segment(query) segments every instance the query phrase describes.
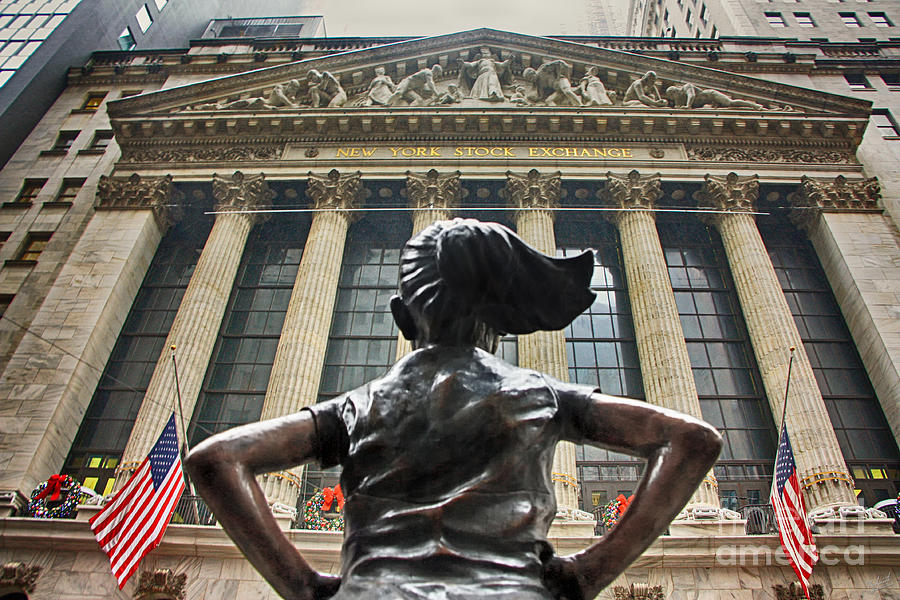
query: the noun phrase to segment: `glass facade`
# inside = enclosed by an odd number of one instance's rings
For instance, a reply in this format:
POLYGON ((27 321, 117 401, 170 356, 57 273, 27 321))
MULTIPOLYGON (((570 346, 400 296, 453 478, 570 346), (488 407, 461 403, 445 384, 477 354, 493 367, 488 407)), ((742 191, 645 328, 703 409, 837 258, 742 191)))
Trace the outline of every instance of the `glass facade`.
POLYGON ((153 259, 96 389, 63 470, 100 494, 109 494, 112 490, 116 468, 126 444, 151 377, 208 233, 210 224, 173 227, 161 242, 153 259))
POLYGON ((740 504, 754 504, 766 498, 770 485, 776 446, 773 421, 730 275, 724 250, 716 231, 695 218, 675 218, 659 216, 658 229, 690 358, 703 418, 718 429, 725 437, 725 444, 715 469, 724 508, 736 509, 740 504))
POLYGON ((78 5, 81 0, 16 0, 12 1, 0 1, 0 86, 1 88, 63 21, 70 12, 78 5))
POLYGON ((259 419, 281 331, 309 228, 309 214, 289 213, 255 227, 248 239, 219 335, 190 426, 188 434, 192 446, 214 433, 259 419))

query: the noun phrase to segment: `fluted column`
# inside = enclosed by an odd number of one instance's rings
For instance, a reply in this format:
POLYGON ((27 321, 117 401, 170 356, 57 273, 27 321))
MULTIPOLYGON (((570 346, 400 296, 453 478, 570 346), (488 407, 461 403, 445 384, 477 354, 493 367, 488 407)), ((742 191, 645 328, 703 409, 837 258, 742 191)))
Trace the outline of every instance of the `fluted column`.
MULTIPOLYGON (((443 176, 439 174, 437 170, 432 169, 423 175, 420 175, 407 171, 407 194, 409 205, 412 210, 412 219, 413 223, 412 236, 416 235, 432 223, 442 220, 449 220, 452 215, 452 209, 458 206, 460 196, 459 171, 443 176)), ((400 359, 412 350, 411 342, 399 332, 396 355, 396 359, 400 359)))
MULTIPOLYGON (((323 176, 309 173, 307 194, 315 210, 283 325, 265 397, 261 419, 270 419, 293 413, 316 402, 325 357, 347 233, 353 214, 348 209, 357 209, 360 189, 360 174, 341 175, 336 169, 323 176)), ((262 476, 262 485, 267 498, 271 504, 279 503, 292 508, 296 502, 303 469, 299 467, 292 470, 262 476)))
POLYGON ((823 400, 797 328, 751 211, 758 195, 758 176, 742 177, 730 172, 725 178, 706 176, 704 186, 696 195, 700 203, 724 212, 709 216, 720 233, 768 400, 777 422, 783 410, 791 346, 796 348, 787 401, 786 419, 800 479, 809 511, 836 506, 857 504, 850 479, 823 400))
MULTIPOLYGON (((506 192, 509 203, 520 210, 515 211, 514 218, 518 235, 531 246, 550 256, 556 256, 556 246, 553 222, 555 209, 559 204, 561 182, 559 173, 544 176, 534 169, 524 175, 507 172, 506 192)), ((562 381, 569 381, 564 331, 540 331, 531 334, 518 336, 518 356, 519 366, 544 372, 562 381)), ((567 516, 574 515, 578 507, 578 495, 575 447, 572 443, 563 442, 557 445, 552 470, 558 511, 567 516)))
MULTIPOLYGON (((646 400, 652 404, 675 410, 702 419, 702 414, 679 315, 656 225, 653 209, 662 194, 659 175, 642 176, 635 170, 625 176, 607 175, 607 195, 621 210, 614 213, 613 220, 619 231, 637 346, 646 400)), ((714 474, 710 471, 688 505, 719 507, 718 487, 714 474)))
MULTIPOLYGON (((188 285, 149 384, 118 470, 116 486, 120 487, 146 455, 160 434, 173 409, 177 411, 175 379, 170 347, 175 345, 183 413, 186 420, 191 417, 217 336, 249 232, 258 215, 240 211, 268 207, 273 195, 261 174, 251 176, 236 172, 230 177, 213 176, 213 193, 217 201, 215 222, 188 285)), ((184 440, 185 432, 181 430, 181 419, 176 418, 180 440, 184 440)))

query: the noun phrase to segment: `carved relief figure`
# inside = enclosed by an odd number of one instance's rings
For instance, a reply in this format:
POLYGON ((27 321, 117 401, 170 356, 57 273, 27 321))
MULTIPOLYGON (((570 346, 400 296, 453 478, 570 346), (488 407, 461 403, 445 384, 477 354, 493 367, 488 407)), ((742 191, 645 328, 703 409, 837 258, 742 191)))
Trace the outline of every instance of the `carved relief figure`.
POLYGON ((439 94, 435 86, 434 79, 440 77, 443 72, 442 68, 439 64, 435 64, 430 69, 426 68, 406 77, 400 81, 388 102, 388 106, 395 106, 402 101, 406 101, 412 106, 420 106, 433 103, 439 98, 439 94))
POLYGON ((715 461, 723 442, 714 428, 693 418, 642 402, 604 395, 591 386, 564 383, 537 372, 507 364, 495 356, 500 332, 520 334, 564 328, 596 299, 590 285, 594 259, 591 250, 567 259, 543 255, 502 225, 462 219, 433 223, 405 245, 400 258, 400 292, 389 304, 400 330, 416 347, 383 376, 336 398, 279 418, 245 425, 209 438, 194 449, 185 463, 192 479, 228 534, 278 593, 289 599, 382 600, 537 600, 594 598, 645 550, 679 512, 715 461), (596 445, 646 458, 647 468, 627 512, 607 535, 573 556, 558 556, 546 537, 557 510, 551 473, 555 446, 562 440, 596 445), (316 573, 278 526, 254 475, 315 460, 325 468, 341 464, 345 524, 340 577, 316 573))
POLYGON ((764 106, 748 100, 734 99, 719 91, 711 89, 702 89, 691 83, 685 83, 678 86, 671 86, 666 89, 665 94, 668 99, 673 102, 675 108, 700 108, 706 106, 717 108, 745 108, 757 110, 763 110, 764 106))
POLYGON ((523 77, 534 85, 536 94, 536 100, 551 105, 560 105, 581 106, 581 100, 573 92, 569 78, 571 76, 572 66, 563 60, 553 60, 543 64, 536 70, 529 67, 523 71, 523 77))
POLYGON ((347 95, 337 79, 328 71, 320 72, 312 68, 307 75, 307 79, 311 104, 314 108, 323 106, 332 107, 341 107, 347 102, 347 95))
POLYGON ((380 66, 375 69, 375 77, 370 82, 364 106, 381 105, 387 105, 397 87, 390 76, 385 75, 385 68, 380 66))
POLYGON ((495 59, 488 48, 481 48, 480 57, 470 63, 461 58, 458 59, 460 66, 459 85, 464 90, 468 90, 467 97, 488 101, 497 102, 506 101, 502 89, 502 82, 512 84, 512 74, 510 68, 511 58, 501 62, 495 59))
POLYGON ((448 83, 448 91, 440 96, 436 103, 439 104, 452 104, 461 102, 463 98, 463 94, 455 83, 448 83))
POLYGON ((283 108, 297 108, 301 105, 297 97, 300 90, 300 84, 298 80, 294 79, 284 83, 275 85, 272 90, 259 96, 253 96, 231 101, 226 100, 213 103, 208 103, 196 105, 191 109, 196 110, 249 110, 283 108))
POLYGON ((608 106, 613 104, 612 100, 603 83, 599 77, 599 70, 597 66, 592 66, 587 69, 585 76, 581 80, 579 88, 582 100, 584 106, 608 106))
POLYGON ((527 98, 525 93, 526 91, 524 87, 520 85, 515 87, 515 91, 514 92, 509 99, 510 103, 520 106, 525 106, 530 104, 530 102, 527 98))
POLYGON ((627 89, 623 98, 623 105, 632 106, 667 107, 667 101, 661 98, 659 92, 656 87, 657 77, 654 71, 649 71, 640 78, 632 83, 627 89))

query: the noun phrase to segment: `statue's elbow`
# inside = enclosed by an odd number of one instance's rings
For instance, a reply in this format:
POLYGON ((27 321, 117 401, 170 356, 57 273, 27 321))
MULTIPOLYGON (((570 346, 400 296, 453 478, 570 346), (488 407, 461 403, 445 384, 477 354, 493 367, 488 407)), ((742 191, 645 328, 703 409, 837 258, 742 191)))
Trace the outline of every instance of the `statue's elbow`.
POLYGON ((219 444, 204 442, 189 452, 185 459, 184 464, 185 469, 193 481, 201 485, 204 483, 216 480, 221 470, 228 462, 228 458, 224 454, 223 448, 219 444))
POLYGON ((723 447, 724 443, 723 437, 715 428, 708 424, 703 422, 697 422, 691 433, 688 437, 688 442, 690 446, 689 452, 707 465, 707 468, 712 466, 718 457, 723 447))

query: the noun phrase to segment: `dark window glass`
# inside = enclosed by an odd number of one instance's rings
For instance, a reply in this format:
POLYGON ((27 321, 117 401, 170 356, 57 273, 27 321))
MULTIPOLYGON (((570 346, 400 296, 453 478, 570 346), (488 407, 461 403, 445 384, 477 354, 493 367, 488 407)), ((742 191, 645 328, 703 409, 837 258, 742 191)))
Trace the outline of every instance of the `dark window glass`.
POLYGON ((26 238, 17 258, 18 260, 29 261, 36 261, 47 245, 52 236, 52 232, 33 232, 26 235, 26 238))
POLYGON ((112 141, 113 139, 113 131, 109 130, 98 130, 95 134, 88 149, 92 151, 105 151, 112 141))
POLYGON ((784 221, 771 218, 760 220, 760 230, 786 296, 827 408, 845 459, 851 467, 865 461, 878 460, 896 467, 900 466, 900 453, 830 288, 812 247, 803 234, 784 221))
POLYGON ((726 442, 716 469, 720 482, 729 482, 731 489, 743 489, 744 485, 768 476, 774 459, 775 442, 773 421, 728 268, 727 260, 717 233, 694 218, 663 217, 658 218, 658 228, 688 349, 703 416, 723 434, 726 442))
POLYGON ((190 226, 174 226, 160 244, 130 311, 93 396, 66 462, 64 472, 71 475, 88 487, 104 495, 111 492, 117 466, 129 436, 153 371, 165 345, 166 339, 209 229, 208 222, 205 226, 194 223, 190 226))
POLYGON ((15 198, 14 203, 21 204, 31 204, 35 199, 43 187, 47 180, 45 179, 26 179, 19 193, 15 198))
POLYGON ((308 215, 302 214, 269 221, 253 230, 248 241, 231 294, 228 306, 192 421, 190 433, 191 445, 196 444, 214 433, 259 419, 284 319, 301 259, 309 226, 308 215))
POLYGON ((88 94, 88 95, 81 107, 81 110, 92 111, 96 111, 100 106, 107 93, 108 92, 93 92, 88 94))
POLYGON ((55 199, 56 202, 74 202, 75 198, 82 187, 85 181, 84 179, 65 179, 60 188, 55 199))
POLYGON ((58 136, 51 151, 58 152, 65 152, 70 149, 80 132, 78 131, 61 131, 58 136))

